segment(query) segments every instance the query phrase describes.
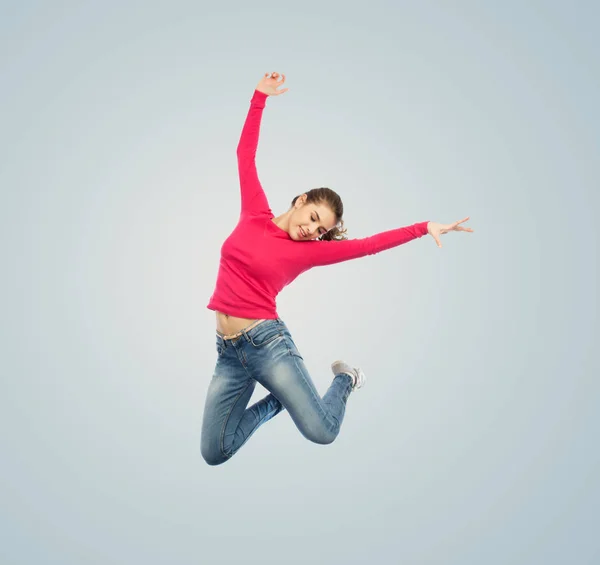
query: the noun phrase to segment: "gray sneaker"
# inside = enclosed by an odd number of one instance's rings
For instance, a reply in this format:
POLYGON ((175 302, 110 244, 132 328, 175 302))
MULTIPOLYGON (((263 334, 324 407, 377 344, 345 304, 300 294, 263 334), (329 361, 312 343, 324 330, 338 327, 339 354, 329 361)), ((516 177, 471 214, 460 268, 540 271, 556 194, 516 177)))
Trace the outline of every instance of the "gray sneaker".
POLYGON ((352 387, 352 391, 360 388, 365 384, 366 379, 364 372, 359 368, 354 368, 343 361, 339 360, 332 363, 331 368, 335 376, 339 374, 347 374, 351 376, 353 382, 352 387))

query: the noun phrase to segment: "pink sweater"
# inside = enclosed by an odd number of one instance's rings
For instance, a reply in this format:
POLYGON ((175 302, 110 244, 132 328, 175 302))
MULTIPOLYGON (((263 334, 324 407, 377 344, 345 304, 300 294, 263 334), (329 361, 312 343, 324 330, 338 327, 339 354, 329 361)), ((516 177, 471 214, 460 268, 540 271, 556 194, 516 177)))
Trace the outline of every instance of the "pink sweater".
POLYGON ((377 253, 400 245, 427 234, 427 221, 383 232, 366 238, 337 241, 323 241, 317 240, 295 241, 272 221, 274 217, 258 177, 255 162, 261 120, 267 95, 255 90, 237 149, 238 164, 241 192, 241 213, 237 226, 222 245, 220 263, 215 290, 206 308, 238 317, 254 319, 274 319, 279 317, 276 308, 276 298, 280 291, 302 273, 313 267, 338 263, 377 253))

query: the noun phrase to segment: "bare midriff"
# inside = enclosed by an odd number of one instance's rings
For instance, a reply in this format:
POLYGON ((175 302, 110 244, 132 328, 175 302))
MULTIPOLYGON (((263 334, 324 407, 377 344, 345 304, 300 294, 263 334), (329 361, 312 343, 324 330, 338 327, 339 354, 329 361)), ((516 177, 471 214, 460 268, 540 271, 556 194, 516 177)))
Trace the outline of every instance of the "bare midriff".
POLYGON ((254 323, 258 319, 251 319, 236 317, 217 311, 216 316, 217 330, 226 336, 238 333, 241 330, 254 323))

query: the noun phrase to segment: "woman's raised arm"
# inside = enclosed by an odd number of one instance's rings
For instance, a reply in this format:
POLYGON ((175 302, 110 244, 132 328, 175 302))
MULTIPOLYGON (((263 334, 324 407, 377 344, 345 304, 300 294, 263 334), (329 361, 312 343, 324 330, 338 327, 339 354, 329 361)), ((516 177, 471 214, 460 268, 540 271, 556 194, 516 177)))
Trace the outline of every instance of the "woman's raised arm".
POLYGON ((267 97, 283 94, 289 89, 277 90, 285 81, 285 75, 279 80, 279 73, 267 73, 259 82, 252 97, 250 107, 237 148, 237 155, 241 194, 241 214, 248 214, 260 213, 269 210, 269 204, 258 177, 255 160, 259 137, 261 120, 267 97))

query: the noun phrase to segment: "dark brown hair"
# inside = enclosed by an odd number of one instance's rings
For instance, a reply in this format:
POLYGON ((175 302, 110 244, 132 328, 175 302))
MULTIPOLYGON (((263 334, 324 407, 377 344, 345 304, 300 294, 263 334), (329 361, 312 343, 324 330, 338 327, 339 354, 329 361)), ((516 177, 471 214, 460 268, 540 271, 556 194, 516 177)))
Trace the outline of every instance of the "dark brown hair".
MULTIPOLYGON (((317 239, 325 241, 344 240, 348 239, 345 234, 348 230, 344 228, 343 211, 343 204, 339 195, 331 189, 326 187, 312 189, 306 192, 307 196, 306 203, 323 204, 328 206, 332 211, 336 219, 337 225, 317 239)), ((301 195, 297 195, 292 201, 291 206, 293 207, 296 201, 301 195)))

